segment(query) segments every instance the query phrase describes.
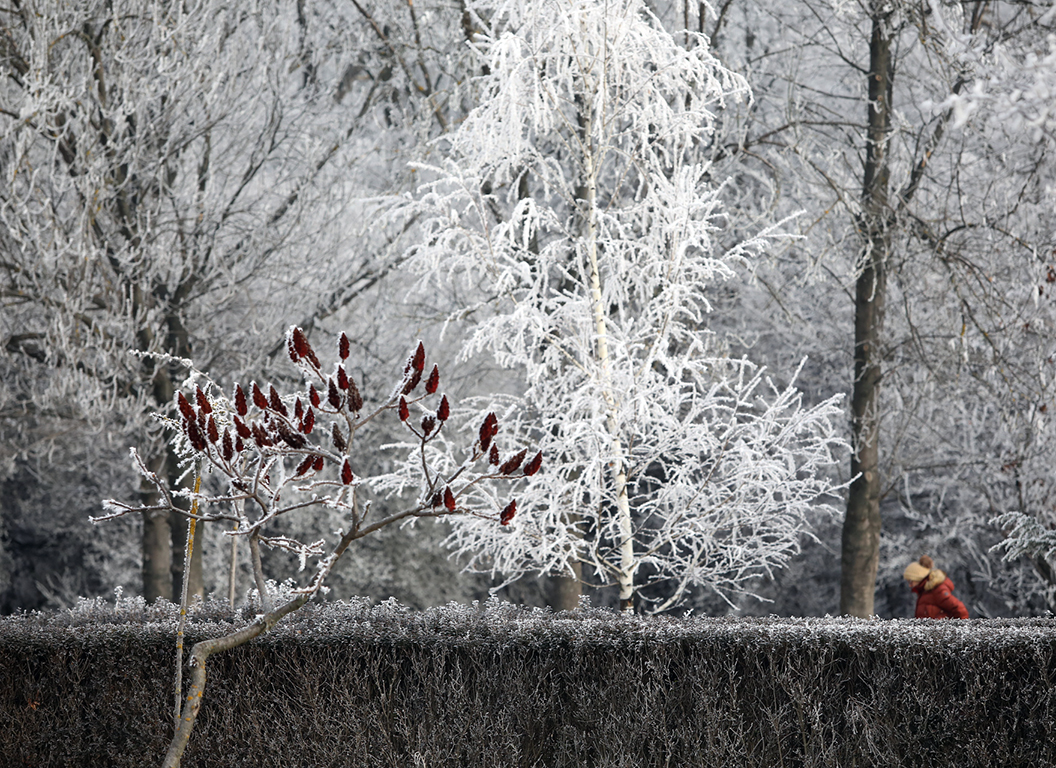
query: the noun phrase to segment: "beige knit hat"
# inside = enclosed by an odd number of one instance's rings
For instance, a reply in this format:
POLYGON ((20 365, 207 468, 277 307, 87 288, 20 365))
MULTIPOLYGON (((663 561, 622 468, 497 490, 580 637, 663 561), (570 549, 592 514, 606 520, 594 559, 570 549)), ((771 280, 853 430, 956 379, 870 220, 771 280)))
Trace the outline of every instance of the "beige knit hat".
POLYGON ((922 555, 918 562, 911 563, 905 570, 903 574, 904 579, 911 582, 923 581, 930 573, 934 564, 931 558, 926 555, 922 555))

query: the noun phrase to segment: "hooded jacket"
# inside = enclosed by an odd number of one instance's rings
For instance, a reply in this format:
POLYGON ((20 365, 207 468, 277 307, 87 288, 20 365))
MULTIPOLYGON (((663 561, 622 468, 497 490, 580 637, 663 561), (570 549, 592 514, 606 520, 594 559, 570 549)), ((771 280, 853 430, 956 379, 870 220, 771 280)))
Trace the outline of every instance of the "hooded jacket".
POLYGON ((934 618, 939 619, 954 618, 965 619, 969 618, 968 612, 964 604, 960 600, 953 596, 954 584, 941 570, 932 569, 925 580, 913 587, 912 591, 918 594, 915 614, 915 618, 934 618))

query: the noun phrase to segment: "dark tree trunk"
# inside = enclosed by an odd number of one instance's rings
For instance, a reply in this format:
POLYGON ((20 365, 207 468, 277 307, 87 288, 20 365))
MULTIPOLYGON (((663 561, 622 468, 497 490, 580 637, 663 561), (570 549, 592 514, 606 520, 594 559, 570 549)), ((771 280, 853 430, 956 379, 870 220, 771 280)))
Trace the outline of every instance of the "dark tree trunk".
MULTIPOLYGON (((159 597, 176 601, 182 593, 182 588, 188 519, 176 513, 144 515, 143 542, 143 595, 150 602, 159 597)), ((180 483, 181 468, 167 441, 159 455, 148 461, 151 469, 166 480, 170 489, 193 487, 193 478, 189 475, 180 483)), ((161 365, 154 371, 151 383, 154 402, 160 412, 173 405, 176 390, 173 379, 181 373, 170 369, 170 365, 161 365)), ((169 311, 164 329, 165 346, 171 354, 185 359, 191 356, 189 337, 175 309, 169 311)), ((203 527, 198 525, 190 569, 189 596, 204 596, 204 585, 202 569, 202 541, 203 527)), ((139 331, 140 349, 149 350, 157 329, 145 327, 139 331)), ((157 504, 160 500, 153 488, 144 486, 143 501, 145 505, 157 504)), ((153 367, 154 363, 148 360, 143 364, 153 367)), ((136 293, 137 298, 142 302, 142 294, 136 293)), ((185 502, 180 507, 190 508, 185 502)))
MULTIPOLYGON (((142 564, 143 596, 150 603, 161 597, 170 601, 174 598, 172 572, 173 560, 170 516, 167 511, 143 513, 142 548, 142 564)), ((144 479, 141 486, 141 501, 146 506, 158 505, 161 501, 161 495, 144 479)), ((160 476, 164 476, 167 456, 167 451, 149 461, 148 465, 152 471, 160 476)))
POLYGON ((882 377, 881 349, 887 266, 891 247, 887 142, 891 127, 891 98, 894 73, 891 38, 886 27, 890 11, 877 0, 872 7, 872 30, 870 44, 868 127, 861 213, 858 226, 864 240, 855 297, 855 316, 854 379, 852 393, 852 440, 854 449, 851 461, 851 476, 857 476, 850 488, 842 536, 840 613, 864 618, 873 614, 881 522, 879 504, 880 498, 879 449, 880 425, 879 402, 882 377))
POLYGON ((582 594, 582 564, 578 562, 571 563, 575 576, 571 577, 560 576, 552 579, 551 607, 556 611, 571 611, 578 608, 582 594))

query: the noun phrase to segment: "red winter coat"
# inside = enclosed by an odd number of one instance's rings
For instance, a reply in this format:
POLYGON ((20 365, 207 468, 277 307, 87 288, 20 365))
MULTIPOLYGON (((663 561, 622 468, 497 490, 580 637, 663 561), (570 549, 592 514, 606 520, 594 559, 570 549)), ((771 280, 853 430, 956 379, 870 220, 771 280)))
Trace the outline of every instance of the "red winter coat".
POLYGON ((934 568, 925 580, 913 587, 912 591, 918 594, 918 598, 915 612, 915 618, 931 618, 942 619, 953 618, 966 619, 970 617, 965 606, 960 600, 953 596, 954 584, 942 571, 934 568))

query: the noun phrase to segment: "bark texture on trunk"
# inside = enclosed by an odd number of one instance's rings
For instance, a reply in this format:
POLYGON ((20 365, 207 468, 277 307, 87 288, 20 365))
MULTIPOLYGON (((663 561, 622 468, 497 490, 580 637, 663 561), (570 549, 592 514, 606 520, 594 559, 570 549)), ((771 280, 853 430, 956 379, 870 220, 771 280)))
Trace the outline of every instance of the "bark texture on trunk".
POLYGON ((867 617, 873 614, 881 528, 879 454, 880 423, 879 404, 882 376, 881 348, 888 261, 891 248, 887 141, 891 130, 891 98, 894 74, 891 37, 887 28, 889 9, 878 1, 872 5, 872 28, 870 46, 868 125, 861 214, 858 222, 863 244, 855 297, 854 381, 852 391, 852 440, 854 449, 851 461, 851 474, 856 477, 849 490, 846 517, 842 532, 840 613, 844 615, 867 617))
POLYGON ((578 608, 583 593, 582 584, 582 564, 577 561, 570 564, 575 575, 571 577, 562 576, 554 577, 552 581, 551 606, 554 611, 571 611, 578 608))
MULTIPOLYGON (((143 596, 149 603, 161 598, 172 601, 173 597, 171 531, 169 514, 165 512, 143 513, 142 546, 142 564, 143 596)), ((151 498, 149 492, 144 491, 141 495, 144 504, 157 503, 158 498, 151 498)))

